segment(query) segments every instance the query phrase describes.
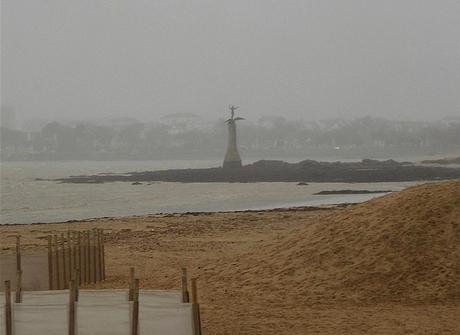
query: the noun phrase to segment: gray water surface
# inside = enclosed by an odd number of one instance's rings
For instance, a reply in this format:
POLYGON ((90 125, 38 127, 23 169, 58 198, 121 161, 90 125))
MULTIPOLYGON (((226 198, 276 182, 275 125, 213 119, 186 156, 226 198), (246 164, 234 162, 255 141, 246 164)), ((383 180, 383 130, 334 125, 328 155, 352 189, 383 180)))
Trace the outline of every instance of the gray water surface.
POLYGON ((314 206, 318 205, 351 202, 361 202, 384 194, 330 195, 312 195, 323 190, 351 189, 356 190, 400 190, 418 183, 414 182, 392 183, 310 183, 306 186, 299 186, 295 183, 172 183, 162 182, 133 185, 129 182, 119 182, 100 184, 64 184, 48 181, 37 181, 36 178, 58 178, 70 176, 112 172, 114 173, 153 170, 172 168, 199 168, 217 166, 222 162, 214 161, 178 161, 116 161, 24 162, 1 162, 0 205, 1 209, 0 224, 14 223, 57 222, 90 218, 138 215, 165 212, 212 211, 230 211, 252 209, 262 209, 297 206, 314 206))

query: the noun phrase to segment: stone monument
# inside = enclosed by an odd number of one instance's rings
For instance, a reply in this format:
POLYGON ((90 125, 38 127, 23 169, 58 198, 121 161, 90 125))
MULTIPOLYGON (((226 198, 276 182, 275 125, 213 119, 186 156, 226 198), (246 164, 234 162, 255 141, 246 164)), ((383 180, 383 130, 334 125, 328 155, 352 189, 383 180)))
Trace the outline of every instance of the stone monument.
POLYGON ((242 166, 241 158, 238 152, 237 144, 236 131, 236 121, 240 120, 244 120, 244 118, 238 117, 234 118, 235 110, 239 108, 238 106, 233 106, 233 105, 229 107, 231 114, 231 118, 224 122, 228 124, 228 141, 227 150, 223 164, 223 168, 229 169, 234 168, 238 168, 242 166))

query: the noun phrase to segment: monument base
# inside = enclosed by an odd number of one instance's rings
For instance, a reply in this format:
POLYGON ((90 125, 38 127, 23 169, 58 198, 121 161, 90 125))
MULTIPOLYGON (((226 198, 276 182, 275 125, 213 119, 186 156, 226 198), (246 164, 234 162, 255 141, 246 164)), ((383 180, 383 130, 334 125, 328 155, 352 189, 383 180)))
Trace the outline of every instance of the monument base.
POLYGON ((223 164, 223 168, 226 169, 231 169, 238 168, 242 167, 242 163, 240 159, 239 161, 224 161, 223 164))

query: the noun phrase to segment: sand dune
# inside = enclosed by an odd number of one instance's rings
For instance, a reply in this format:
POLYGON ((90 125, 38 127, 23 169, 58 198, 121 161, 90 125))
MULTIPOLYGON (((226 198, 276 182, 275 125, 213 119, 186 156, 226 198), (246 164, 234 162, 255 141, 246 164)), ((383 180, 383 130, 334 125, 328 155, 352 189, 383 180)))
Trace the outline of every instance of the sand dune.
POLYGON ((460 297, 460 182, 446 182, 415 187, 320 217, 316 222, 308 222, 276 239, 259 245, 250 252, 239 256, 237 261, 232 261, 231 266, 224 261, 207 269, 217 274, 213 281, 226 281, 230 278, 242 294, 251 294, 269 291, 272 295, 278 293, 286 299, 298 300, 298 303, 315 303, 339 301, 374 302, 400 301, 405 302, 437 302, 458 301, 460 297))

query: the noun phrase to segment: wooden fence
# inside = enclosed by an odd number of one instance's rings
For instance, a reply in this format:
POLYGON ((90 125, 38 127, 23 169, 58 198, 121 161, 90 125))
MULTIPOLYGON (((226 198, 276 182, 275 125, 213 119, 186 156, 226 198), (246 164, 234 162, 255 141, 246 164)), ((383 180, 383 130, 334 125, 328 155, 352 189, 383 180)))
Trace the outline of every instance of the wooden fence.
POLYGON ((79 284, 97 283, 105 279, 105 261, 104 238, 103 232, 100 228, 86 231, 69 231, 65 234, 48 236, 48 264, 49 286, 51 290, 69 288, 70 281, 74 278, 79 284))
MULTIPOLYGON (((105 258, 104 235, 102 229, 95 229, 84 231, 70 231, 57 235, 47 235, 48 277, 48 288, 51 290, 67 289, 73 277, 80 285, 85 284, 96 283, 105 280, 106 276, 105 267, 105 258)), ((20 236, 16 236, 16 302, 20 302, 23 271, 21 257, 21 247, 20 236)))

